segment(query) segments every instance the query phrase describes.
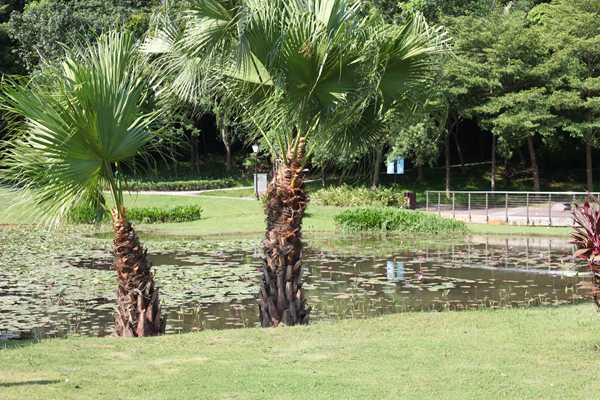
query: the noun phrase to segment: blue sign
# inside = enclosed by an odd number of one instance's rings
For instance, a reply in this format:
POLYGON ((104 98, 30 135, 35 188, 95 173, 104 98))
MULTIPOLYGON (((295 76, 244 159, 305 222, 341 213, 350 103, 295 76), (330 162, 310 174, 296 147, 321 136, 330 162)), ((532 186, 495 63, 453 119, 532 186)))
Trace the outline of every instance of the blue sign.
POLYGON ((387 163, 387 174, 393 175, 394 174, 404 174, 404 158, 398 158, 394 160, 387 163))

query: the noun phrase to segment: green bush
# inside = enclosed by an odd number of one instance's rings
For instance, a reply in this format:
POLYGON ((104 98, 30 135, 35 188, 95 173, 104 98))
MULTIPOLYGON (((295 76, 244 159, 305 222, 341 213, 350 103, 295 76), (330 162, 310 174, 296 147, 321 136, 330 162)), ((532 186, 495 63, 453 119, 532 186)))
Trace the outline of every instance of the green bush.
POLYGON ((365 207, 359 208, 349 209, 334 217, 335 222, 343 229, 349 231, 396 231, 412 233, 442 234, 443 233, 466 233, 466 226, 463 222, 449 219, 445 219, 438 216, 421 212, 387 207, 365 207))
POLYGON ((222 178, 218 179, 191 179, 187 180, 153 179, 135 179, 127 180, 127 186, 128 190, 135 191, 192 191, 201 190, 220 189, 232 187, 236 186, 236 181, 231 178, 222 178))
POLYGON ((355 187, 347 185, 331 187, 318 190, 311 195, 311 203, 319 205, 345 207, 370 206, 384 206, 405 207, 403 193, 392 188, 383 188, 371 189, 364 187, 355 187))
MULTIPOLYGON (((194 221, 201 219, 203 209, 197 205, 191 205, 189 206, 179 206, 168 208, 158 208, 154 207, 144 208, 132 208, 127 210, 127 219, 133 223, 145 223, 149 224, 160 223, 174 223, 194 221)), ((80 207, 73 210, 69 215, 69 222, 79 224, 91 224, 96 222, 96 211, 88 207, 80 207)), ((108 213, 103 213, 99 222, 109 222, 109 217, 108 213)))

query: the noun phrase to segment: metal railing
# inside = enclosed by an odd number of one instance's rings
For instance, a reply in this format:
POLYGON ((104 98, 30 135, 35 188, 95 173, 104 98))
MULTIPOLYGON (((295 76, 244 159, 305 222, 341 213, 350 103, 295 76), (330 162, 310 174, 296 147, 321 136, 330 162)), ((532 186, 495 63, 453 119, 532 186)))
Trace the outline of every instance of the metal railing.
POLYGON ((581 204, 588 198, 593 196, 600 201, 600 192, 536 192, 501 191, 426 191, 426 211, 435 212, 442 216, 449 217, 469 222, 551 226, 572 226, 572 216, 571 212, 574 204, 581 204))

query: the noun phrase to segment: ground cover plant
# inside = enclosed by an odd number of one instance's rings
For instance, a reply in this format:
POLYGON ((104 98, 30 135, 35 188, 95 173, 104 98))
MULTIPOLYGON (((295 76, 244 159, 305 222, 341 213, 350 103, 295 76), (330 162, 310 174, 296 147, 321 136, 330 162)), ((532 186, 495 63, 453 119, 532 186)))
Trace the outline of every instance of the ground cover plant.
POLYGON ((410 233, 437 234, 464 234, 468 231, 465 223, 455 220, 442 218, 438 216, 417 211, 405 210, 389 207, 361 207, 343 211, 334 217, 335 221, 343 230, 354 231, 396 231, 410 233))

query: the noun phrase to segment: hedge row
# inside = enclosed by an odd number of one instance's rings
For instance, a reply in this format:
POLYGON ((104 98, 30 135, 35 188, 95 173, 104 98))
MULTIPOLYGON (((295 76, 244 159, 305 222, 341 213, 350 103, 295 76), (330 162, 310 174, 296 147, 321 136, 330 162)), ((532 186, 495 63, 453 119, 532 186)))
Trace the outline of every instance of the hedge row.
MULTIPOLYGON (((149 224, 160 223, 174 223, 194 221, 201 219, 203 211, 201 207, 197 205, 191 205, 189 206, 179 206, 168 208, 158 208, 154 207, 146 208, 132 208, 127 210, 127 219, 133 223, 145 223, 149 224)), ((97 221, 96 211, 87 207, 80 207, 73 210, 69 216, 69 222, 79 224, 91 224, 97 222, 109 222, 109 217, 107 213, 103 213, 100 217, 100 221, 97 221)))
POLYGON ((199 190, 222 189, 236 186, 236 181, 231 178, 223 178, 219 179, 203 179, 181 180, 154 180, 150 179, 138 180, 127 180, 127 188, 132 191, 194 191, 199 190))
POLYGON ((365 207, 359 208, 349 209, 334 217, 335 221, 343 230, 352 231, 395 231, 411 233, 444 234, 464 234, 467 230, 466 226, 463 222, 439 217, 439 216, 416 211, 385 207, 365 207))
POLYGON ((344 207, 371 206, 384 206, 405 207, 403 193, 392 188, 382 188, 372 189, 365 187, 355 187, 347 185, 340 185, 342 186, 323 188, 311 194, 311 202, 318 205, 344 207))

